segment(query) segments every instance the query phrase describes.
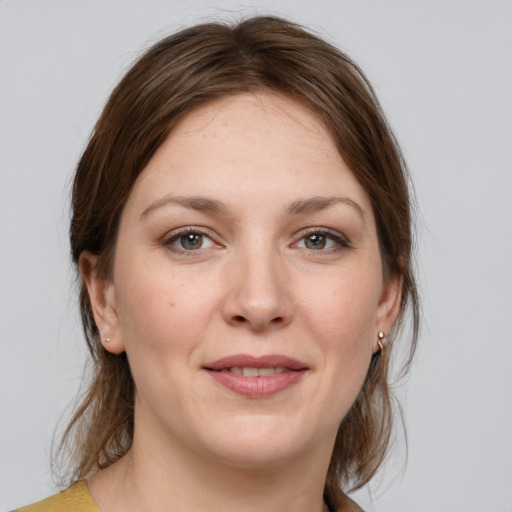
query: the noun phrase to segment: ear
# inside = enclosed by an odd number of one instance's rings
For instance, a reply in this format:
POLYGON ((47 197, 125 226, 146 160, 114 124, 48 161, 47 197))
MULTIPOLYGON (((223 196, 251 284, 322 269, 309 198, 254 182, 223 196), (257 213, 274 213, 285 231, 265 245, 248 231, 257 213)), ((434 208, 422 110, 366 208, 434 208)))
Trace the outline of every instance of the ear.
POLYGON ((121 332, 118 314, 116 307, 116 299, 114 283, 110 280, 99 276, 97 265, 98 256, 84 250, 79 257, 79 266, 81 275, 87 289, 96 325, 104 348, 111 353, 118 354, 125 350, 123 338, 121 332))
POLYGON ((378 343, 378 335, 379 331, 383 331, 385 335, 389 333, 398 316, 400 310, 402 294, 402 286, 403 280, 402 276, 397 274, 392 276, 384 281, 381 295, 377 309, 377 319, 375 327, 375 331, 373 349, 375 353, 380 350, 378 343))

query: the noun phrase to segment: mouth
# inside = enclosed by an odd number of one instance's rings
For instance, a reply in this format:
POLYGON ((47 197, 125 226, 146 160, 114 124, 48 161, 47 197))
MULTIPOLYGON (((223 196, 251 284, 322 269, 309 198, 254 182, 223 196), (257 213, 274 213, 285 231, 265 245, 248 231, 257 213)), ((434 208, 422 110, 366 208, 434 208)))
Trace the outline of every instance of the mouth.
POLYGON ((223 358, 207 364, 203 368, 216 382, 233 392, 244 397, 257 398, 267 397, 280 392, 299 382, 309 369, 305 364, 295 359, 280 355, 269 355, 257 357, 242 354, 223 358))
POLYGON ((229 372, 246 377, 266 377, 282 373, 286 370, 287 371, 291 371, 283 367, 269 367, 265 368, 247 367, 232 367, 224 369, 217 371, 225 371, 229 372))

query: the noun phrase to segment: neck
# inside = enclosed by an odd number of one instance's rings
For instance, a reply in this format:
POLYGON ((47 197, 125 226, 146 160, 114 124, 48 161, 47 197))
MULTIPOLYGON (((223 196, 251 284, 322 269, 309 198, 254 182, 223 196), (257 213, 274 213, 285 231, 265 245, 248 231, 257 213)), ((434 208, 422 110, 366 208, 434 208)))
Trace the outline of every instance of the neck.
POLYGON ((323 500, 323 488, 332 446, 328 446, 320 453, 307 453, 288 461, 263 467, 243 467, 203 456, 165 437, 165 442, 154 435, 155 429, 136 428, 133 446, 129 453, 107 469, 97 472, 89 478, 89 486, 93 497, 103 512, 131 511, 146 510, 153 512, 173 511, 178 512, 228 511, 253 512, 264 510, 268 512, 322 512, 326 510, 323 500), (144 435, 143 431, 152 432, 151 436, 144 435))

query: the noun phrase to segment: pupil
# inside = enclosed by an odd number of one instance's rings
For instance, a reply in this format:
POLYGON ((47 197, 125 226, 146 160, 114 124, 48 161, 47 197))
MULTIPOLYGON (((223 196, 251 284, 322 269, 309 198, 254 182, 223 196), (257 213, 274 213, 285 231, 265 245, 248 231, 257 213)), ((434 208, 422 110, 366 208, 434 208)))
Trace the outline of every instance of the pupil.
POLYGON ((326 239, 325 235, 324 235, 312 234, 314 235, 309 235, 306 240, 306 246, 311 249, 321 249, 325 247, 326 239))
POLYGON ((191 250, 200 248, 202 244, 202 235, 198 234, 191 233, 181 237, 181 241, 183 248, 191 250))

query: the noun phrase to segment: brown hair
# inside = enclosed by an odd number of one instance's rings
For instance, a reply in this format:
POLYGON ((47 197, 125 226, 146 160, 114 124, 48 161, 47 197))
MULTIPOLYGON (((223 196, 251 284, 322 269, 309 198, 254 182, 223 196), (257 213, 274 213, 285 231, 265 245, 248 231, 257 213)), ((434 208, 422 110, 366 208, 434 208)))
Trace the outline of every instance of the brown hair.
MULTIPOLYGON (((418 332, 419 304, 411 262, 412 241, 410 200, 407 171, 401 153, 370 85, 362 72, 348 57, 331 45, 295 24, 275 17, 253 17, 234 24, 213 23, 194 26, 161 40, 140 57, 116 87, 104 109, 78 165, 72 190, 72 218, 70 234, 73 261, 77 264, 81 253, 86 250, 98 255, 98 268, 105 278, 110 275, 120 215, 137 177, 180 118, 201 103, 236 93, 266 90, 286 95, 308 106, 323 122, 333 136, 341 155, 370 198, 375 215, 385 276, 400 275, 403 280, 401 311, 384 353, 374 355, 362 389, 350 411, 341 423, 331 460, 324 492, 327 503, 333 508, 343 500, 342 488, 358 488, 369 481, 384 460, 392 429, 392 398, 388 381, 390 355, 407 306, 412 310, 412 335, 406 367, 413 355, 418 332)), ((91 355, 91 380, 79 406, 64 435, 63 446, 71 447, 74 466, 72 479, 82 478, 94 469, 106 467, 124 455, 131 446, 133 432, 134 384, 125 354, 115 355, 103 349, 94 320, 87 291, 82 281, 80 293, 80 306, 84 330, 91 355)))

